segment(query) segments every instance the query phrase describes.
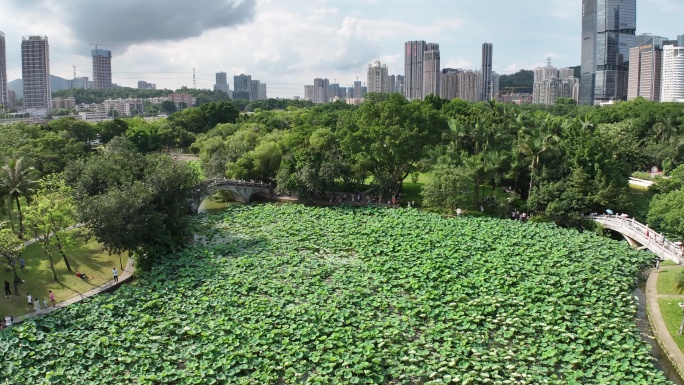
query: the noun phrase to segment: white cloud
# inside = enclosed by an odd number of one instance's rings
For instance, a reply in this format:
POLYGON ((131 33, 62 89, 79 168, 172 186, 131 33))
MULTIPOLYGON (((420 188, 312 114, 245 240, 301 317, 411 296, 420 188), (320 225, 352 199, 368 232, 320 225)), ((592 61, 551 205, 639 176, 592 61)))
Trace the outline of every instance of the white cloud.
MULTIPOLYGON (((545 58, 551 56, 556 67, 580 64, 580 0, 529 0, 523 4, 506 0, 471 1, 435 0, 420 3, 413 0, 347 0, 343 2, 324 0, 229 0, 234 3, 253 4, 254 8, 242 8, 246 16, 228 22, 208 13, 230 12, 223 5, 230 1, 194 0, 169 13, 145 19, 152 31, 144 37, 135 37, 136 28, 112 36, 123 43, 118 47, 112 47, 114 82, 134 87, 138 80, 146 80, 168 88, 192 85, 192 67, 196 68, 197 87, 212 88, 215 72, 224 71, 230 76, 244 73, 268 83, 270 96, 290 96, 303 93, 303 84, 311 84, 314 77, 326 77, 343 85, 351 84, 356 78, 365 81, 367 65, 378 59, 394 74, 403 74, 403 43, 409 39, 440 43, 442 67, 458 67, 476 69, 480 66, 481 44, 486 41, 494 43, 494 69, 500 73, 510 73, 544 64, 545 58), (182 34, 159 38, 170 27, 186 28, 182 34)), ((52 74, 71 78, 73 65, 77 65, 78 76, 91 76, 90 42, 113 43, 94 40, 104 32, 121 29, 121 20, 97 12, 133 12, 143 4, 135 0, 122 0, 108 6, 90 1, 81 17, 102 23, 101 27, 68 17, 75 4, 85 4, 85 0, 56 1, 48 0, 1 0, 0 5, 0 28, 6 34, 9 79, 19 78, 21 70, 19 48, 22 35, 41 34, 50 38, 52 74)), ((679 20, 684 4, 681 0, 639 0, 639 30, 670 37, 683 33, 679 20)), ((145 0, 145 9, 170 9, 169 0, 145 0)))

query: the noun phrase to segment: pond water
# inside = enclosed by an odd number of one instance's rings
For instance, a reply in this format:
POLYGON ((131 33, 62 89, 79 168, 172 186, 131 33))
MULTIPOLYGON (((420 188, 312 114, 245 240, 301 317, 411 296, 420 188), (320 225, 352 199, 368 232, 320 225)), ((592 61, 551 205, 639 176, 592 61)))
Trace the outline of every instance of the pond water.
POLYGON ((645 280, 632 294, 639 298, 637 305, 637 325, 641 331, 640 335, 642 340, 651 346, 651 354, 654 359, 654 364, 657 369, 663 372, 666 378, 677 385, 684 385, 684 380, 680 377, 675 368, 669 360, 654 336, 654 334, 646 312, 645 289, 645 280))

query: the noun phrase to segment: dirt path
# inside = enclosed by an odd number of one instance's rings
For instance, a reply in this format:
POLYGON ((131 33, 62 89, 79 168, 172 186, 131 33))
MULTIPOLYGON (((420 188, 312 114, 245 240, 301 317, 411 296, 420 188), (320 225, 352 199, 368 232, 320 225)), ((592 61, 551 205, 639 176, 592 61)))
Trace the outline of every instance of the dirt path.
MULTIPOLYGON (((652 270, 649 275, 646 285, 646 303, 649 317, 654 332, 659 343, 680 375, 684 378, 684 354, 675 342, 669 332, 661 313, 658 301, 659 298, 673 298, 678 297, 684 299, 684 296, 660 295, 657 292, 657 285, 658 273, 656 270, 652 270)), ((660 271, 676 268, 679 266, 660 267, 660 271)))

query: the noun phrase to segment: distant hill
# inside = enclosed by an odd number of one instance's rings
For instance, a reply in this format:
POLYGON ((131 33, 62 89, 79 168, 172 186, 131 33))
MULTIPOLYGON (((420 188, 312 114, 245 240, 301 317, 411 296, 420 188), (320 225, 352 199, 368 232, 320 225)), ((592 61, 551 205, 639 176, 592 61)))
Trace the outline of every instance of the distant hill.
MULTIPOLYGON (((50 75, 50 81, 51 91, 57 91, 69 88, 69 80, 54 75, 50 75)), ((16 94, 17 99, 23 98, 23 83, 22 79, 16 79, 8 82, 8 89, 14 91, 16 94)))
POLYGON ((503 92, 510 91, 514 93, 532 93, 533 89, 534 75, 534 71, 530 70, 521 70, 516 73, 509 75, 501 75, 499 83, 500 85, 499 91, 503 92))
MULTIPOLYGON (((510 91, 516 93, 533 93, 534 71, 530 70, 521 70, 516 73, 509 75, 500 75, 500 92, 506 92, 510 91)), ((573 69, 575 77, 579 78, 581 72, 579 64, 578 66, 568 67, 573 69)))

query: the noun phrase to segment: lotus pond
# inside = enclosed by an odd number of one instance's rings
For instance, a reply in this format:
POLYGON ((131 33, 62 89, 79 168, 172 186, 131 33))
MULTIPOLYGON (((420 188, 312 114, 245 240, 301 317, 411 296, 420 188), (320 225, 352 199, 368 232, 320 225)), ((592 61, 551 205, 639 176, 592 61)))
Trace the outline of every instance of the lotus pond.
POLYGON ((215 241, 177 254, 132 285, 110 295, 102 295, 0 333, 1 378, 12 384, 70 383, 75 384, 483 384, 670 384, 654 367, 647 345, 641 342, 635 321, 636 307, 631 292, 641 269, 649 264, 647 253, 634 252, 624 244, 547 225, 481 218, 447 218, 411 209, 351 208, 315 208, 296 205, 231 206, 223 215, 210 218, 202 235, 215 241))

